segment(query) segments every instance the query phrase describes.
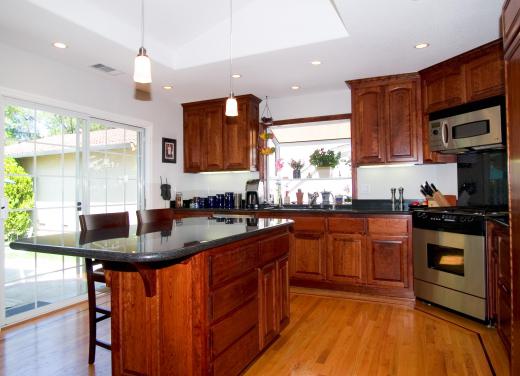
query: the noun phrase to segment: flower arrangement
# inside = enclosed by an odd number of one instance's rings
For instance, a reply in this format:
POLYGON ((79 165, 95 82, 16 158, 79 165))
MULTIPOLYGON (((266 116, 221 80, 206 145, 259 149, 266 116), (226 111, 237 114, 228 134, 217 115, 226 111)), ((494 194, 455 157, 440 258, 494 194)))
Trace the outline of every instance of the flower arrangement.
POLYGON ((303 168, 304 164, 301 160, 297 160, 291 159, 290 166, 293 170, 301 170, 303 168))
POLYGON ((338 165, 341 157, 341 153, 339 152, 335 153, 334 151, 330 150, 325 151, 322 147, 321 149, 316 149, 310 156, 309 160, 311 165, 318 167, 329 167, 333 168, 338 165))
POLYGON ((284 163, 283 159, 280 158, 275 161, 275 168, 276 174, 283 169, 284 165, 284 163))

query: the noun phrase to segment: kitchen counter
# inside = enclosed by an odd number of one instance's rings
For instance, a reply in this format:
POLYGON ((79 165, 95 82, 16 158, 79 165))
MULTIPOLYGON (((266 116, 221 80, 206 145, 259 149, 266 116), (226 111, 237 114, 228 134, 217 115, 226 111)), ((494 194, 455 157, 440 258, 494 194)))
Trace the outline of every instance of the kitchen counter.
POLYGON ((161 262, 163 261, 174 262, 182 260, 204 250, 256 236, 266 231, 290 225, 293 221, 281 219, 271 219, 267 218, 255 219, 246 217, 222 219, 197 218, 184 219, 165 226, 136 228, 137 226, 104 230, 98 230, 83 232, 74 232, 55 235, 37 236, 12 242, 10 247, 14 249, 46 253, 93 258, 104 261, 139 263, 161 262))

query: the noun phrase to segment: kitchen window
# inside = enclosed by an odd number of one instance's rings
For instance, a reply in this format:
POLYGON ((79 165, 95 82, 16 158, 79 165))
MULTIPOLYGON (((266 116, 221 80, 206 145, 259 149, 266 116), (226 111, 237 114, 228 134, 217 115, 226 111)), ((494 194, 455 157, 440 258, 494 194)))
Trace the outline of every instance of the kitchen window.
MULTIPOLYGON (((330 191, 336 197, 342 196, 345 202, 351 200, 352 190, 351 148, 350 119, 339 120, 307 123, 301 124, 274 126, 269 127, 267 132, 273 135, 267 142, 267 146, 274 148, 274 152, 267 156, 266 174, 268 201, 275 202, 280 188, 282 199, 288 193, 291 203, 296 203, 296 191, 301 190, 304 194, 303 204, 308 203, 308 195, 315 192, 330 191), (310 155, 317 149, 331 150, 335 153, 340 153, 339 164, 331 170, 330 177, 319 176, 316 167, 310 164, 310 155), (291 161, 301 161, 303 165, 300 171, 299 177, 292 172, 291 161)), ((321 202, 321 195, 317 202, 321 202)))

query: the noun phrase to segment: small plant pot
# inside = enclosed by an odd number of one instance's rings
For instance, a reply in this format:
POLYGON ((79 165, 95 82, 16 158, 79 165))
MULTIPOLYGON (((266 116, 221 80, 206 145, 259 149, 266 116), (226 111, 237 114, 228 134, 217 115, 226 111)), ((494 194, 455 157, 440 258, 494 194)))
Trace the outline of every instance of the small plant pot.
POLYGON ((321 178, 330 178, 332 175, 332 168, 330 167, 317 167, 316 169, 318 173, 318 177, 321 178))
POLYGON ((294 169, 293 172, 293 179, 300 179, 301 177, 301 170, 297 169, 294 169))

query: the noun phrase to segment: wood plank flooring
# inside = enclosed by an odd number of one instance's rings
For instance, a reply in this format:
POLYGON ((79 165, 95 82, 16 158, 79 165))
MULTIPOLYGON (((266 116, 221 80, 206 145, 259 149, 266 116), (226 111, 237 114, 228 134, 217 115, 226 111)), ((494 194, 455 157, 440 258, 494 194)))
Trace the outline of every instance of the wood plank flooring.
MULTIPOLYGON (((291 288, 291 322, 276 342, 244 373, 248 376, 265 375, 303 375, 307 376, 366 375, 508 375, 505 351, 495 331, 472 321, 420 303, 415 306, 408 300, 371 297, 354 294, 297 288, 291 288)), ((86 303, 1 331, 0 336, 0 375, 110 375, 110 352, 98 347, 95 366, 87 365, 88 343, 88 328, 86 303)), ((109 324, 106 320, 99 330, 109 337, 109 324)))

